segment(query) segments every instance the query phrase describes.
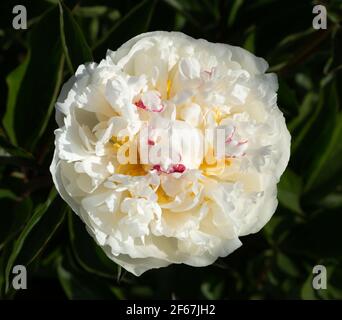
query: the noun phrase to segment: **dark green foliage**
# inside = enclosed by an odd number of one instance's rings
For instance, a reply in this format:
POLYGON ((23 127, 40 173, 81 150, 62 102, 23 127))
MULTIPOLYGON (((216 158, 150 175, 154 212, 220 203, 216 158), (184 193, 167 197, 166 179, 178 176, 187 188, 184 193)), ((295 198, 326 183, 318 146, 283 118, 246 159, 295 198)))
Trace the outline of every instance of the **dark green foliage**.
POLYGON ((13 30, 12 25, 12 9, 15 3, 9 0, 0 2, 0 92, 0 113, 2 120, 0 130, 0 297, 5 299, 16 298, 59 298, 84 299, 165 298, 241 299, 342 299, 342 47, 342 0, 321 1, 328 10, 328 30, 316 30, 312 29, 312 9, 317 1, 303 0, 169 0, 115 1, 67 0, 63 2, 50 0, 20 1, 28 10, 28 30, 13 30), (137 34, 154 30, 176 30, 214 42, 221 42, 244 47, 270 62, 270 71, 277 73, 279 78, 278 103, 286 118, 292 137, 292 152, 289 166, 278 185, 279 206, 274 216, 261 232, 241 238, 243 246, 231 255, 206 268, 196 268, 180 265, 149 271, 137 278, 126 272, 109 260, 88 234, 79 218, 71 212, 54 190, 48 169, 52 156, 55 124, 53 114, 54 105, 61 86, 76 69, 79 64, 103 58, 107 49, 115 50, 121 44, 137 34), (11 289, 12 266, 22 263, 28 267, 29 286, 26 292, 11 289), (318 264, 326 265, 328 272, 327 290, 312 290, 312 267, 318 264))

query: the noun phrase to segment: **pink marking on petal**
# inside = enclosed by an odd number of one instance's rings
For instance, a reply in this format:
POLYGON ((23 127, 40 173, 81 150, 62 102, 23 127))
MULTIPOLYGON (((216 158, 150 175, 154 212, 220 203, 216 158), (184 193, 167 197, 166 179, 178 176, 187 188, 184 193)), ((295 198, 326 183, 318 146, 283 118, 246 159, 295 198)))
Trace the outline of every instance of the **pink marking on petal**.
POLYGON ((177 172, 178 173, 183 173, 186 169, 186 167, 182 164, 175 164, 177 165, 173 165, 171 169, 171 173, 177 172))
POLYGON ((209 70, 204 70, 204 72, 210 76, 212 75, 212 70, 208 71, 209 70))
POLYGON ((161 106, 161 108, 159 109, 150 110, 153 112, 157 112, 158 113, 163 111, 165 107, 162 103, 161 106))
POLYGON ((202 71, 203 73, 201 74, 206 74, 208 76, 207 79, 204 79, 202 76, 202 80, 207 81, 212 79, 213 77, 214 69, 216 68, 212 67, 210 70, 206 70, 202 71))
POLYGON ((161 166, 159 165, 154 165, 152 168, 152 170, 155 170, 159 172, 162 172, 161 166))
POLYGON ((236 130, 236 127, 234 127, 232 133, 226 138, 225 143, 229 143, 227 144, 231 143, 236 130))
POLYGON ((134 104, 139 108, 146 110, 147 108, 144 104, 141 99, 136 102, 134 104))
POLYGON ((247 140, 242 140, 240 141, 239 141, 237 145, 239 146, 247 143, 249 141, 247 140))
POLYGON ((160 109, 151 109, 143 103, 143 101, 141 99, 139 100, 134 103, 136 107, 140 108, 141 109, 154 112, 158 112, 158 113, 163 111, 165 107, 162 103, 160 109))
POLYGON ((148 145, 152 145, 151 146, 155 145, 155 142, 153 140, 149 139, 148 140, 148 145))
POLYGON ((161 168, 161 165, 157 164, 152 167, 152 170, 156 170, 159 173, 164 173, 168 174, 175 173, 183 173, 186 169, 185 165, 181 164, 176 164, 171 167, 171 168, 166 171, 161 168))

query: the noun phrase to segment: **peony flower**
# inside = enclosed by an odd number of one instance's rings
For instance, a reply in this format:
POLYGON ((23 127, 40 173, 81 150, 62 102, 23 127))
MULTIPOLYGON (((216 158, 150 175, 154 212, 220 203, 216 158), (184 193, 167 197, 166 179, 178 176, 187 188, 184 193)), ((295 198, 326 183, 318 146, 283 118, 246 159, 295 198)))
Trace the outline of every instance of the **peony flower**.
POLYGON ((86 225, 88 231, 110 259, 136 275, 153 268, 163 267, 173 263, 182 263, 193 266, 208 266, 218 258, 226 256, 242 245, 239 237, 257 232, 269 221, 277 206, 277 184, 289 160, 290 138, 283 115, 277 106, 277 79, 275 75, 265 73, 268 67, 266 61, 238 47, 194 39, 179 32, 152 32, 140 35, 128 41, 115 52, 109 50, 106 57, 99 64, 93 63, 79 66, 75 74, 63 87, 56 105, 56 119, 59 127, 55 132, 55 153, 50 169, 56 186, 61 196, 86 225))

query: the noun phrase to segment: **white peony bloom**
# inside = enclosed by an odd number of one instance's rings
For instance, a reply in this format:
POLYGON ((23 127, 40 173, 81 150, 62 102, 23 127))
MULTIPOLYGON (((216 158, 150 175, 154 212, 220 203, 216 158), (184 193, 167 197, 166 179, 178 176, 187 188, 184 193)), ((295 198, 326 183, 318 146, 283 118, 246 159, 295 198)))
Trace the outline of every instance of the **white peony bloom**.
POLYGON ((172 263, 183 263, 193 266, 207 266, 220 257, 228 255, 241 245, 239 237, 259 231, 270 219, 277 207, 277 184, 289 160, 290 138, 283 116, 277 106, 277 77, 273 74, 265 74, 267 63, 242 48, 194 39, 179 32, 150 32, 133 38, 114 52, 108 51, 106 58, 98 64, 92 63, 80 66, 73 77, 64 85, 56 106, 56 119, 59 127, 55 132, 55 153, 50 169, 56 186, 61 196, 84 222, 89 232, 112 260, 138 276, 147 270, 166 266, 172 263))

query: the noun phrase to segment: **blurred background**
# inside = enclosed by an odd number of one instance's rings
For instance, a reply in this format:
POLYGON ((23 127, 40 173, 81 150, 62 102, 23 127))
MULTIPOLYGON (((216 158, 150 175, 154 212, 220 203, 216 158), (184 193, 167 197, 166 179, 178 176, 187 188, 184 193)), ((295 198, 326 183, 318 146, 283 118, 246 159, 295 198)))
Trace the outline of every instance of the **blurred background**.
POLYGON ((98 0, 66 0, 61 4, 55 0, 19 1, 27 10, 27 30, 15 30, 12 26, 16 1, 1 0, 0 8, 0 158, 0 298, 5 299, 172 299, 342 299, 342 56, 342 1, 278 0, 149 0, 140 1, 98 0), (267 60, 270 66, 269 71, 276 72, 279 78, 278 104, 285 116, 292 138, 292 149, 290 163, 278 186, 279 207, 271 220, 258 234, 242 237, 243 246, 228 257, 219 259, 213 266, 202 268, 177 265, 147 272, 138 278, 122 270, 109 260, 95 244, 76 215, 72 214, 54 190, 48 168, 52 157, 55 125, 54 116, 54 104, 61 86, 71 75, 79 64, 93 60, 99 62, 105 55, 107 49, 115 50, 121 44, 135 35, 151 30, 172 30, 181 31, 193 37, 240 46, 267 60), (28 276, 28 289, 16 291, 11 286, 13 265, 26 265, 28 276), (327 12, 327 30, 316 30, 312 27, 313 7, 317 4, 325 5, 327 12), (327 290, 314 290, 312 286, 313 268, 317 264, 327 268, 327 290))

